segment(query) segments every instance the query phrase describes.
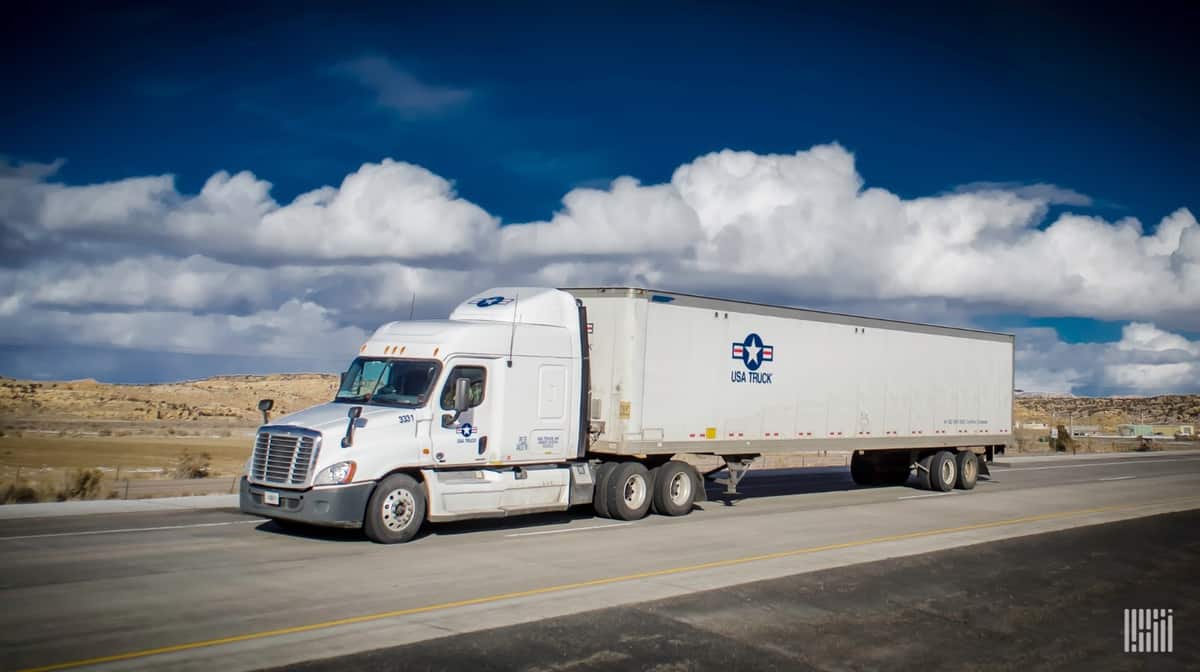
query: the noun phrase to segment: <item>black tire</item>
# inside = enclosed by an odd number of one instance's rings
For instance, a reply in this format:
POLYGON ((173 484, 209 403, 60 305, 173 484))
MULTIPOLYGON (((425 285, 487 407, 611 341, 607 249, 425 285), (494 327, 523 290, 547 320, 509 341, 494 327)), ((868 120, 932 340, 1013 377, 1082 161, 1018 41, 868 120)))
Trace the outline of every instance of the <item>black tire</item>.
POLYGON ((671 516, 685 515, 691 511, 695 498, 695 486, 697 478, 692 467, 682 462, 673 460, 653 469, 651 482, 653 490, 652 501, 652 510, 657 514, 671 516))
POLYGON ((621 520, 636 520, 645 516, 651 506, 653 486, 649 473, 645 466, 637 462, 624 462, 615 464, 608 475, 604 489, 607 501, 607 512, 609 517, 621 520))
POLYGON ((602 462, 596 466, 593 476, 594 480, 593 501, 593 507, 597 515, 601 517, 607 518, 611 517, 608 508, 608 501, 606 487, 608 477, 616 463, 608 462, 602 462))
POLYGON ((929 482, 929 475, 934 453, 930 453, 919 458, 917 464, 917 486, 923 489, 932 489, 929 482))
POLYGON ((373 541, 386 544, 400 543, 408 541, 415 537, 424 522, 426 513, 426 499, 425 488, 413 478, 405 474, 393 474, 382 480, 376 487, 368 503, 364 518, 364 531, 367 537, 373 541))
POLYGON ((884 469, 879 472, 877 476, 879 484, 890 486, 902 486, 908 483, 911 472, 911 467, 907 462, 907 457, 902 462, 890 463, 884 469))
POLYGON ((929 459, 927 477, 930 490, 937 492, 947 492, 953 489, 957 480, 958 471, 954 455, 948 451, 940 451, 927 458, 929 459))
POLYGON ((860 454, 856 452, 851 456, 850 469, 852 478, 855 483, 861 486, 872 486, 878 483, 875 465, 875 460, 866 454, 860 454))
POLYGON ((975 487, 979 473, 979 469, 978 458, 976 454, 970 451, 958 452, 956 458, 957 476, 956 487, 963 490, 970 490, 975 487))

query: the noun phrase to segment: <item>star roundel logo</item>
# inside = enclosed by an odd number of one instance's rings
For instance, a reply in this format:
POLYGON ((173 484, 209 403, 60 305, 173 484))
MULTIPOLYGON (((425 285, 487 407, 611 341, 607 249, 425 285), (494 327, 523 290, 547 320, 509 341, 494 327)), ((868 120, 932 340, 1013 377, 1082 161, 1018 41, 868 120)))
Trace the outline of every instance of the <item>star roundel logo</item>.
POLYGON ((733 342, 732 347, 732 358, 741 360, 748 370, 757 371, 764 362, 773 361, 773 346, 764 344, 760 336, 755 333, 749 333, 742 342, 733 342))
POLYGON ((511 303, 513 299, 500 296, 491 296, 472 301, 472 304, 480 308, 484 308, 511 303))
POLYGON ((475 428, 469 423, 463 423, 458 430, 458 431, 464 438, 468 438, 474 434, 475 428))

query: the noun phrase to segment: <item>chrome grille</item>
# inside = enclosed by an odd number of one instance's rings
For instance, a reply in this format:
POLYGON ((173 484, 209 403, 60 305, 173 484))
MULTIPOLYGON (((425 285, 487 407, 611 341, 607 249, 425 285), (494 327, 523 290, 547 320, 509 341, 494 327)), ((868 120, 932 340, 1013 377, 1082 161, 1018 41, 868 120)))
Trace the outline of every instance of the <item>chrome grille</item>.
POLYGON ((257 435, 249 479, 254 482, 287 486, 306 486, 315 460, 317 451, 317 442, 314 436, 283 431, 262 431, 257 435))

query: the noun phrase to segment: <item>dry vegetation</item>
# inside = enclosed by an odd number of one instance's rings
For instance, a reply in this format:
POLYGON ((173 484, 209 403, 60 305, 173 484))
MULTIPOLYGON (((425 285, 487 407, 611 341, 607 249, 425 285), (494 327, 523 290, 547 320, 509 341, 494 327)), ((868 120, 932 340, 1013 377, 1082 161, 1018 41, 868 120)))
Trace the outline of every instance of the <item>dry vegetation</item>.
MULTIPOLYGON (((267 396, 276 400, 275 417, 330 399, 338 382, 336 376, 311 374, 261 376, 229 376, 161 385, 110 385, 90 380, 61 382, 33 382, 0 378, 0 502, 124 496, 130 483, 152 479, 188 479, 237 476, 249 454, 253 430, 261 419, 256 403, 267 396)), ((166 484, 153 492, 160 495, 195 490, 191 484, 174 488, 166 484)))

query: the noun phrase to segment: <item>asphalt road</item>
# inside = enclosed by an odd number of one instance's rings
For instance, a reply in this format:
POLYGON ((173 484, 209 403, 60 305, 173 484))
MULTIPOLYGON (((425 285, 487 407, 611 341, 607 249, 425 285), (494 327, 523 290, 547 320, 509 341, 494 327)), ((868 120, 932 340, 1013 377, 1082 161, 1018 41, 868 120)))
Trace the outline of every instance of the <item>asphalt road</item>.
MULTIPOLYGON (((253 669, 285 665, 553 618, 559 620, 607 608, 669 598, 837 567, 1106 522, 1200 508, 1200 455, 1162 455, 1149 458, 1039 461, 998 468, 974 492, 937 495, 909 488, 856 488, 843 468, 751 473, 742 484, 745 499, 705 502, 689 516, 618 523, 579 512, 431 526, 428 534, 405 546, 378 546, 347 530, 295 534, 231 510, 136 513, 0 521, 0 597, 7 608, 0 612, 0 669, 253 669)), ((1029 572, 1039 559, 1016 555, 1012 570, 1029 572)), ((537 662, 548 669, 572 652, 565 647, 537 662)), ((965 578, 975 571, 969 564, 951 570, 965 578)))
POLYGON ((667 599, 544 620, 290 666, 290 672, 469 670, 477 672, 517 670, 779 670, 882 669, 893 670, 1030 669, 1081 670, 1200 669, 1200 625, 1194 605, 1200 605, 1200 583, 1191 579, 1200 562, 1200 512, 1188 511, 1042 534, 792 576, 667 599), (1142 607, 1172 610, 1172 652, 1151 654, 1124 652, 1124 609, 1142 607))

